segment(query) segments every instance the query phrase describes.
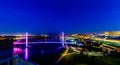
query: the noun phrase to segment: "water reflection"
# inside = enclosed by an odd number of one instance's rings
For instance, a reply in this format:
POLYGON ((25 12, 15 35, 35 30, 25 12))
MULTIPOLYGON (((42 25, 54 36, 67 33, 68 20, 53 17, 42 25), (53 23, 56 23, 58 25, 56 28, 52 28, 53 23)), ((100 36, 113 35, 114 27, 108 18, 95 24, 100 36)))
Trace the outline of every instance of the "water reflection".
POLYGON ((25 59, 28 60, 28 48, 26 46, 25 51, 25 59))
POLYGON ((40 51, 43 53, 41 54, 44 54, 44 50, 40 51))
POLYGON ((23 51, 23 49, 18 47, 14 47, 13 50, 13 55, 20 55, 24 53, 24 59, 28 60, 28 48, 26 47, 23 51))
POLYGON ((13 55, 17 55, 23 52, 24 51, 20 48, 14 47, 13 50, 13 55))

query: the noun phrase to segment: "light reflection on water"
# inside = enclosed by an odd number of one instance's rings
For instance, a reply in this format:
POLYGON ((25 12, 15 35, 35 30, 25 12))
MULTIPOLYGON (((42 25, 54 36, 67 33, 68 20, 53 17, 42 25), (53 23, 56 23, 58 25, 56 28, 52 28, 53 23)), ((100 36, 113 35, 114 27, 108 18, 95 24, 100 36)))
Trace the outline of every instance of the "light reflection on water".
POLYGON ((22 48, 14 47, 13 50, 13 55, 17 55, 23 52, 23 49, 22 48))
POLYGON ((13 47, 13 55, 19 55, 23 53, 24 53, 24 59, 28 60, 28 56, 29 52, 28 54, 28 48, 27 47, 24 49, 17 47, 13 47))
POLYGON ((25 45, 21 46, 23 45, 16 46, 12 48, 14 50, 9 52, 12 52, 12 55, 17 55, 25 59, 25 60, 29 60, 40 64, 41 65, 46 65, 50 64, 53 65, 53 63, 57 60, 55 60, 58 56, 60 52, 61 54, 63 47, 62 49, 61 44, 39 44, 35 45, 31 45, 28 47, 23 46, 25 45), (47 61, 49 63, 46 63, 47 61), (46 62, 44 62, 45 60, 46 62))
POLYGON ((25 48, 25 59, 28 60, 28 48, 25 48))
MULTIPOLYGON (((27 59, 29 58, 27 58, 30 50, 28 50, 30 49, 26 47, 25 49, 24 49, 20 47, 13 47, 13 55, 18 55, 24 53, 24 55, 25 57, 23 58, 27 59)), ((56 52, 61 50, 63 48, 61 47, 56 48, 58 49, 52 50, 43 50, 45 49, 39 50, 41 54, 44 54, 46 52, 56 52)), ((34 53, 35 51, 34 49, 34 51, 32 50, 34 53)), ((37 49, 37 51, 38 51, 38 50, 37 49)))
POLYGON ((29 52, 28 54, 28 48, 27 47, 24 49, 17 47, 13 47, 13 55, 18 55, 24 53, 24 59, 28 60, 28 56, 29 52))

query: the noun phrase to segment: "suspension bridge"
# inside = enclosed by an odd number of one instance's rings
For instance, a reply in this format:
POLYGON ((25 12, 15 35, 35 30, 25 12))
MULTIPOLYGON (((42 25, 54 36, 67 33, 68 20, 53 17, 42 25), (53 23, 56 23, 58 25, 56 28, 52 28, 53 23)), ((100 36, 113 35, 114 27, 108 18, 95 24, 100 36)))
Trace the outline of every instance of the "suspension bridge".
POLYGON ((15 41, 13 44, 16 45, 21 44, 25 44, 27 48, 29 45, 30 44, 34 44, 47 43, 60 43, 62 47, 65 47, 65 44, 69 42, 65 42, 65 36, 63 31, 61 34, 62 37, 60 38, 62 38, 60 42, 54 42, 56 41, 50 42, 52 41, 39 42, 29 42, 28 37, 29 39, 28 35, 28 32, 26 32, 23 38, 25 39, 25 42, 20 42, 20 40, 15 41))
MULTIPOLYGON (((25 41, 24 42, 20 42, 21 39, 18 40, 13 43, 15 45, 24 44, 26 48, 25 49, 25 59, 27 60, 25 60, 18 56, 14 56, 10 58, 0 61, 0 64, 7 63, 5 64, 10 65, 12 63, 14 65, 38 65, 38 64, 31 62, 27 61, 28 59, 28 50, 29 44, 34 44, 47 43, 57 43, 61 44, 61 48, 62 46, 64 48, 66 43, 68 43, 63 41, 65 41, 65 37, 63 36, 65 36, 63 31, 61 34, 61 41, 60 42, 52 41, 54 42, 49 41, 49 42, 48 41, 42 42, 30 42, 29 39, 29 35, 27 31, 23 37, 22 37, 25 41), (10 61, 13 60, 13 62, 10 61)), ((15 47, 15 49, 16 49, 16 48, 15 47)))

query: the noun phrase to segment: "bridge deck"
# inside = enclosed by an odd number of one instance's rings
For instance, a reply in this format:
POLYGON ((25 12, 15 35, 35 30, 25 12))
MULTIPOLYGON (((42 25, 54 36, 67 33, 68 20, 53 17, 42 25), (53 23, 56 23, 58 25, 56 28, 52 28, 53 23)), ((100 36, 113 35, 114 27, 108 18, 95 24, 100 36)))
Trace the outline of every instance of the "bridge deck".
MULTIPOLYGON (((62 44, 62 42, 28 42, 28 44, 35 44, 46 43, 57 43, 62 44)), ((26 44, 26 42, 14 42, 14 44, 26 44)), ((69 42, 64 42, 65 44, 69 42)))

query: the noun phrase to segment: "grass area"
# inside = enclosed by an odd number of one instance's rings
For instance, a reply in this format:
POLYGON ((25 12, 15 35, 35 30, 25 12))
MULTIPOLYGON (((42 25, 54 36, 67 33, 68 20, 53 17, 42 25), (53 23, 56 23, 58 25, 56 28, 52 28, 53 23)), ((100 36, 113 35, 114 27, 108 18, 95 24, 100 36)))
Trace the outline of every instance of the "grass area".
POLYGON ((67 53, 71 53, 75 51, 73 49, 69 47, 69 52, 67 53))
POLYGON ((97 63, 101 64, 98 62, 104 62, 105 65, 119 65, 120 63, 120 59, 116 58, 106 57, 96 57, 96 60, 98 60, 97 63))
POLYGON ((59 65, 119 65, 120 63, 120 58, 118 57, 119 58, 115 57, 110 57, 112 56, 104 57, 99 56, 101 57, 97 56, 99 57, 91 56, 84 55, 74 54, 70 54, 72 55, 65 56, 61 61, 59 65))

